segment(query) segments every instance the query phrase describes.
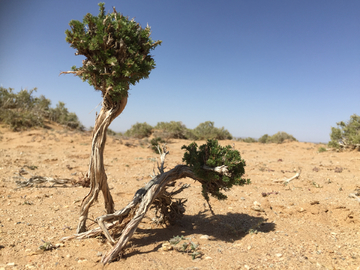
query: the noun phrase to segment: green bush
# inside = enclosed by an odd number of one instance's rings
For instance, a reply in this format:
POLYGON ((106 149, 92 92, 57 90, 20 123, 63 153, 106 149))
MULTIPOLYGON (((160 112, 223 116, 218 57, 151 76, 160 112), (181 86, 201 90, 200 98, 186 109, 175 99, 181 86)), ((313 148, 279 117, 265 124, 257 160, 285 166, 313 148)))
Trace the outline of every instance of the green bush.
POLYGON ((259 138, 258 142, 263 143, 267 143, 268 141, 269 135, 268 134, 264 134, 263 136, 259 138))
POLYGON ((151 148, 155 153, 159 154, 159 152, 157 146, 160 146, 161 148, 161 144, 165 143, 165 141, 160 137, 155 137, 157 138, 153 138, 150 142, 151 146, 151 148))
POLYGON ((319 147, 318 150, 319 153, 326 152, 327 151, 326 148, 322 147, 319 147))
POLYGON ((188 134, 188 135, 196 140, 202 140, 215 139, 219 140, 232 139, 232 135, 230 134, 228 130, 224 129, 224 127, 220 128, 216 128, 214 125, 214 122, 208 121, 205 122, 200 124, 188 134))
POLYGON ((202 193, 205 199, 209 201, 209 194, 219 199, 225 199, 228 197, 221 192, 221 190, 228 190, 234 185, 242 185, 251 183, 249 179, 243 179, 242 177, 245 172, 244 166, 246 166, 245 161, 241 158, 240 154, 237 150, 233 150, 230 145, 223 147, 219 145, 217 140, 209 139, 207 143, 202 145, 198 148, 197 144, 194 142, 187 146, 181 147, 187 151, 184 154, 183 161, 192 169, 196 176, 200 178, 199 181, 202 185, 202 193), (228 170, 228 174, 220 174, 211 170, 205 170, 203 166, 214 168, 225 165, 228 170))
POLYGON ((147 137, 149 137, 151 134, 153 127, 148 124, 145 122, 143 123, 137 123, 131 126, 132 127, 123 134, 127 137, 131 137, 141 139, 147 137))
POLYGON ((34 127, 45 127, 44 121, 51 120, 58 123, 71 127, 71 128, 83 130, 84 128, 79 121, 75 113, 69 113, 65 106, 65 104, 61 102, 57 105, 55 109, 51 108, 50 109, 51 101, 42 95, 39 97, 34 97, 33 94, 37 90, 36 88, 29 90, 22 90, 15 94, 12 88, 7 89, 0 86, 0 121, 6 125, 10 126, 10 128, 16 131, 34 127))
POLYGON ((187 131, 187 129, 185 125, 180 122, 172 121, 170 122, 160 122, 153 128, 157 130, 155 131, 154 136, 157 136, 166 139, 174 138, 172 139, 187 139, 186 135, 187 131))
POLYGON ((253 143, 257 142, 257 140, 253 138, 249 137, 241 139, 240 140, 240 141, 248 143, 253 143))
POLYGON ((337 123, 337 128, 333 127, 331 129, 331 133, 330 135, 331 141, 329 141, 328 146, 334 148, 348 148, 352 149, 356 148, 360 149, 360 116, 355 114, 350 117, 350 120, 346 123, 342 121, 337 123))
POLYGON ((289 142, 293 141, 297 141, 298 140, 291 135, 286 133, 287 132, 279 132, 275 134, 271 136, 270 136, 267 134, 263 135, 258 141, 261 143, 275 143, 280 144, 285 142, 285 141, 289 142))

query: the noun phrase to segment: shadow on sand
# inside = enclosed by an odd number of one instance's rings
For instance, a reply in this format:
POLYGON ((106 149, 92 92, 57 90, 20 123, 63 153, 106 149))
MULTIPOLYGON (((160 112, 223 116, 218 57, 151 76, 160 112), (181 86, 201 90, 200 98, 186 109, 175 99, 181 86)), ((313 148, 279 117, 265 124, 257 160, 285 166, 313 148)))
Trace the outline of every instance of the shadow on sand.
POLYGON ((241 213, 228 213, 224 215, 220 214, 212 215, 208 216, 207 210, 194 215, 185 215, 176 225, 165 228, 161 227, 149 229, 144 229, 138 228, 134 238, 132 238, 129 242, 135 249, 124 256, 129 257, 138 254, 150 253, 158 250, 162 245, 162 243, 168 241, 175 236, 182 236, 186 237, 190 235, 209 235, 209 241, 214 241, 233 242, 241 239, 249 233, 259 233, 257 232, 267 233, 275 230, 275 223, 268 222, 262 217, 256 217, 241 213), (140 252, 135 248, 155 244, 155 246, 152 250, 145 252, 140 252))

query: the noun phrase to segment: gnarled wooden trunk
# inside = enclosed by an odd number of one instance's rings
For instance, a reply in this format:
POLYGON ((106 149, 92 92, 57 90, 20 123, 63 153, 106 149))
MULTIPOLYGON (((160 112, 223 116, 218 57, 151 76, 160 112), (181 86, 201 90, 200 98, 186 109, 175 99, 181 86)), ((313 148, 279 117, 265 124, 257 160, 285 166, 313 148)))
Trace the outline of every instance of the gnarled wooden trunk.
POLYGON ((77 228, 77 233, 86 231, 86 221, 89 209, 94 201, 97 200, 100 189, 104 196, 106 212, 109 214, 114 212, 114 203, 108 187, 107 178, 105 171, 103 158, 106 140, 106 133, 109 126, 114 119, 122 113, 127 103, 127 95, 121 101, 114 103, 105 98, 103 100, 103 105, 101 110, 95 121, 92 140, 91 152, 87 176, 90 180, 90 192, 85 197, 82 202, 78 227, 77 228))

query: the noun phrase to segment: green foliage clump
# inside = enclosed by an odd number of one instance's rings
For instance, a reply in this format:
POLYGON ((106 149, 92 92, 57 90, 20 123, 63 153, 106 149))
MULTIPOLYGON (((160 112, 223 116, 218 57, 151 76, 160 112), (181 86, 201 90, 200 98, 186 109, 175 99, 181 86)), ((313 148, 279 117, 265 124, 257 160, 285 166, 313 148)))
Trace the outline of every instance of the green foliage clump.
POLYGON ((169 121, 171 122, 160 122, 153 128, 157 130, 155 135, 166 139, 174 138, 172 139, 187 139, 186 132, 187 134, 187 129, 185 125, 181 123, 183 122, 169 121))
POLYGON ((247 138, 240 139, 239 141, 240 141, 248 143, 256 143, 257 141, 257 140, 251 137, 247 137, 247 138))
POLYGON ((143 123, 137 123, 131 126, 131 128, 124 133, 124 136, 129 137, 131 137, 141 139, 147 137, 149 137, 151 134, 153 127, 145 122, 143 123))
POLYGON ((158 148, 156 147, 160 146, 161 148, 161 144, 163 144, 166 142, 160 137, 155 137, 157 138, 153 138, 150 142, 151 146, 151 148, 155 153, 159 154, 158 148))
POLYGON ((275 134, 271 136, 270 136, 267 134, 263 135, 258 141, 261 143, 275 143, 280 144, 286 142, 296 141, 298 140, 291 135, 284 132, 279 132, 275 134))
POLYGON ((33 94, 37 89, 35 88, 30 90, 24 89, 15 94, 13 87, 6 89, 7 88, 0 87, 0 121, 15 131, 17 131, 33 127, 45 127, 45 121, 50 120, 75 129, 83 130, 84 128, 78 119, 75 113, 69 113, 64 104, 65 103, 59 102, 55 108, 50 108, 51 102, 42 95, 39 97, 34 97, 33 94))
POLYGON ((205 122, 200 124, 188 134, 188 135, 190 139, 199 140, 217 139, 218 140, 232 139, 232 135, 230 134, 228 130, 224 129, 224 127, 220 128, 216 128, 214 125, 214 122, 208 121, 205 122))
POLYGON ((207 143, 202 145, 198 148, 197 144, 194 142, 187 146, 181 147, 187 151, 184 154, 183 161, 192 169, 196 176, 202 180, 198 180, 202 183, 202 193, 205 199, 209 201, 209 194, 210 194, 220 200, 228 198, 220 191, 229 189, 234 185, 242 185, 251 183, 249 179, 243 179, 242 176, 245 172, 244 166, 246 166, 245 161, 241 158, 240 153, 236 150, 231 149, 230 145, 223 147, 219 145, 217 140, 211 139, 207 141, 207 143), (229 172, 225 174, 220 174, 217 172, 210 170, 205 170, 204 167, 216 168, 214 167, 226 166, 229 172))
POLYGON ((264 134, 263 136, 258 139, 258 142, 263 143, 267 143, 268 141, 269 135, 268 134, 264 134))
POLYGON ((319 147, 318 150, 319 153, 326 152, 327 151, 326 148, 322 147, 319 147))
POLYGON ((328 146, 330 147, 339 149, 340 148, 351 148, 353 149, 360 146, 360 116, 359 116, 355 114, 350 117, 350 120, 346 123, 342 121, 337 123, 337 128, 333 127, 331 129, 331 133, 330 135, 331 141, 329 141, 328 146))
POLYGON ((78 76, 84 81, 86 81, 96 89, 101 91, 103 96, 109 102, 116 102, 128 95, 129 85, 134 85, 142 79, 148 77, 152 69, 155 69, 155 62, 149 52, 157 47, 162 41, 153 41, 150 36, 151 32, 149 25, 144 29, 133 19, 128 18, 117 12, 114 7, 112 13, 105 14, 105 3, 99 3, 100 11, 97 17, 89 13, 85 15, 82 22, 75 20, 69 21, 70 29, 65 31, 67 41, 71 47, 77 50, 76 55, 81 55, 86 56, 81 67, 72 66, 72 73, 78 76))
POLYGON ((84 128, 80 122, 76 114, 74 113, 69 113, 67 108, 65 107, 65 103, 59 101, 55 108, 54 109, 50 109, 49 118, 50 120, 69 127, 74 129, 78 129, 83 130, 84 128))

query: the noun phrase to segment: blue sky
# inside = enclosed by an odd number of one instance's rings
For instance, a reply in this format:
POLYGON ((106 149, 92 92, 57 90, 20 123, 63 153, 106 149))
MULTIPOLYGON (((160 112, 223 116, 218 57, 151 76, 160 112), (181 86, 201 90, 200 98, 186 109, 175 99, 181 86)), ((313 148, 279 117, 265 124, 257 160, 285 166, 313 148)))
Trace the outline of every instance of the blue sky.
MULTIPOLYGON (((137 122, 146 122, 153 125, 161 121, 181 121, 189 128, 194 128, 201 122, 214 121, 216 127, 225 127, 233 136, 257 138, 265 134, 273 134, 279 131, 285 131, 301 141, 318 142, 328 142, 331 129, 337 122, 350 120, 350 115, 360 113, 360 1, 305 0, 299 1, 262 0, 250 1, 169 0, 135 1, 105 1, 106 12, 111 12, 113 6, 124 15, 132 17, 144 27, 148 23, 152 28, 152 39, 164 41, 153 52, 157 67, 152 72, 149 78, 131 87, 128 103, 124 111, 109 127, 116 131, 125 131, 137 122)), ((87 0, 75 1, 0 0, 0 86, 11 87, 18 91, 22 88, 38 88, 36 95, 44 95, 51 100, 54 107, 58 101, 64 101, 70 112, 75 112, 86 127, 94 126, 95 112, 100 110, 101 94, 79 78, 72 75, 58 75, 62 71, 70 70, 72 65, 80 66, 83 58, 74 55, 75 51, 65 41, 65 32, 71 19, 82 20, 86 13, 98 14, 98 1, 87 0)))

